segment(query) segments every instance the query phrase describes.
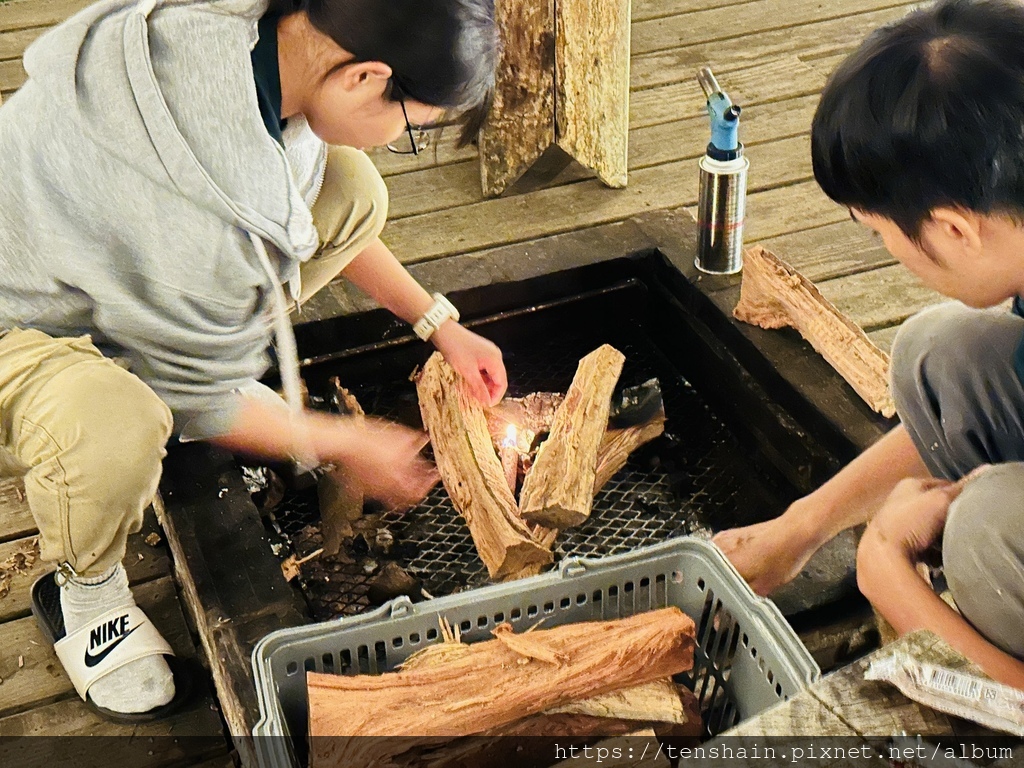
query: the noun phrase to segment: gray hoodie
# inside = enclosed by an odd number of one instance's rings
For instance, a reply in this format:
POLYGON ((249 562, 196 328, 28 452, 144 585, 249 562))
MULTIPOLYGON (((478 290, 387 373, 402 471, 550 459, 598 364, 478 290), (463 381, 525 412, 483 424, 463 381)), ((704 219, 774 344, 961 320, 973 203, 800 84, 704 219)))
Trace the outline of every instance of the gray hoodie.
POLYGON ((291 120, 285 135, 286 152, 268 135, 259 113, 250 58, 265 0, 252 0, 105 0, 80 12, 36 41, 24 55, 29 81, 0 108, 0 328, 35 328, 54 336, 89 334, 105 353, 126 357, 132 371, 155 390, 174 412, 176 431, 191 439, 225 433, 239 405, 239 392, 252 390, 269 365, 267 350, 276 329, 282 371, 292 391, 297 380, 293 340, 280 285, 289 284, 297 297, 298 265, 319 246, 310 210, 322 178, 326 149, 301 120, 291 120))

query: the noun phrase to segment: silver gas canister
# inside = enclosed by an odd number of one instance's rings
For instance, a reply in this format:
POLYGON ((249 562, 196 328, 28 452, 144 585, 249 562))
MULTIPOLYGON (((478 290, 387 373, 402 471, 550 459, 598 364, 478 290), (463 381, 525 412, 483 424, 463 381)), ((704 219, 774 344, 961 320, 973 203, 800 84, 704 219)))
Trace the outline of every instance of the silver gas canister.
POLYGON ((742 255, 747 179, 749 163, 738 140, 738 133, 740 110, 721 89, 709 68, 703 66, 698 72, 697 78, 707 98, 707 108, 711 124, 711 138, 705 154, 699 161, 698 246, 695 264, 700 271, 715 274, 731 274, 739 272, 744 264, 742 255))

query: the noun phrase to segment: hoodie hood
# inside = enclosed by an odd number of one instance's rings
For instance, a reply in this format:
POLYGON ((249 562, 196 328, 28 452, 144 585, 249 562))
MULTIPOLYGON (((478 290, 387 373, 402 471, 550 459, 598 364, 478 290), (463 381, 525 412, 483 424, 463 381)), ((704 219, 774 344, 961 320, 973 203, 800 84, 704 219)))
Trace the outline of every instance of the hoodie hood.
POLYGON ((326 149, 301 120, 289 121, 284 149, 269 136, 260 117, 250 57, 264 3, 251 0, 142 0, 102 0, 45 34, 30 47, 24 59, 29 81, 0 108, 0 328, 33 328, 58 337, 89 334, 103 351, 127 358, 131 368, 174 412, 176 432, 200 439, 228 431, 243 392, 251 391, 269 366, 268 347, 276 334, 279 366, 294 408, 299 408, 297 364, 282 282, 290 282, 295 296, 299 262, 315 254, 320 242, 309 210, 326 149))
POLYGON ((249 55, 256 40, 256 25, 266 6, 265 0, 219 0, 212 2, 106 0, 84 10, 40 38, 27 50, 23 64, 30 78, 114 160, 133 165, 157 183, 172 185, 175 191, 224 221, 268 240, 291 258, 305 260, 315 251, 318 241, 311 214, 280 146, 267 133, 259 117, 249 55))

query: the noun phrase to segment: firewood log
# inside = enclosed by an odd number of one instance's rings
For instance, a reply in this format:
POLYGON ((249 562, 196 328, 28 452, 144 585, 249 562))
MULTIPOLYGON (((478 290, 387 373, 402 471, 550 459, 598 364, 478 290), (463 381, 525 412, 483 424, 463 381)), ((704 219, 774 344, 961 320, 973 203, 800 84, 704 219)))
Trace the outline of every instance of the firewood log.
POLYGON ((526 656, 499 640, 480 642, 452 653, 445 661, 379 675, 342 676, 311 673, 307 675, 312 766, 316 767, 341 765, 395 765, 392 756, 411 747, 408 739, 359 739, 363 736, 413 736, 435 744, 437 738, 478 734, 570 702, 672 676, 693 667, 695 623, 677 608, 671 607, 618 620, 565 625, 518 636, 534 645, 536 651, 526 656), (538 658, 549 654, 554 663, 538 658))
POLYGON ((598 453, 597 467, 595 474, 594 491, 595 495, 625 465, 631 453, 643 445, 663 434, 666 415, 663 408, 653 418, 642 424, 626 428, 606 431, 598 453))
POLYGON ((734 316, 741 321, 767 329, 793 327, 850 385, 872 409, 887 417, 895 415, 895 407, 888 384, 889 356, 875 346, 862 329, 839 312, 812 283, 772 253, 761 247, 753 247, 745 253, 740 301, 734 310, 734 316))
POLYGON ((520 518, 517 504, 507 482, 499 459, 492 445, 482 407, 468 392, 464 381, 436 352, 425 365, 417 381, 417 389, 423 422, 430 436, 436 462, 446 489, 455 507, 466 520, 475 545, 492 579, 501 580, 520 576, 524 570, 539 569, 553 560, 550 549, 541 545, 530 528, 520 518))
POLYGON ((589 517, 593 498, 598 452, 607 427, 611 397, 625 360, 623 354, 609 345, 604 345, 582 359, 565 399, 557 410, 548 438, 540 447, 535 462, 523 482, 519 505, 520 513, 526 521, 550 528, 561 529, 580 524, 589 517))
MULTIPOLYGON (((669 679, 651 682, 562 705, 548 710, 548 714, 563 713, 585 715, 623 720, 680 724, 693 723, 695 711, 692 707, 688 709, 678 687, 669 679)), ((699 724, 699 713, 696 718, 699 724)))

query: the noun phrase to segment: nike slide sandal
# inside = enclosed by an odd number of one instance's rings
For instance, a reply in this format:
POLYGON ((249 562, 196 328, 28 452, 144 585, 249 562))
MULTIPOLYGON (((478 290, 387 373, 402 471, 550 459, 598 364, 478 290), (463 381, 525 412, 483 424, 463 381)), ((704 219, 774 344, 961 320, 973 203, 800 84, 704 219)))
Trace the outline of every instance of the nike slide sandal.
POLYGON ((41 576, 33 585, 31 592, 31 609, 43 634, 54 646, 55 651, 77 692, 93 711, 111 721, 130 724, 161 719, 180 709, 192 693, 193 674, 187 662, 174 656, 169 645, 142 610, 137 605, 127 605, 112 609, 91 621, 70 636, 66 634, 60 602, 60 589, 55 580, 55 572, 41 576), (150 655, 164 655, 174 677, 175 695, 167 704, 142 713, 121 713, 96 705, 88 694, 89 688, 99 679, 133 661, 150 655))

